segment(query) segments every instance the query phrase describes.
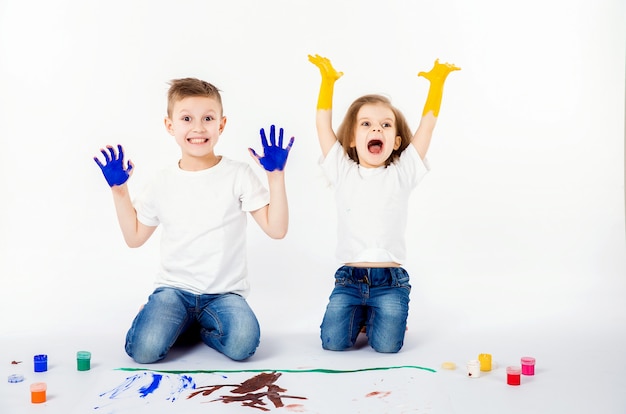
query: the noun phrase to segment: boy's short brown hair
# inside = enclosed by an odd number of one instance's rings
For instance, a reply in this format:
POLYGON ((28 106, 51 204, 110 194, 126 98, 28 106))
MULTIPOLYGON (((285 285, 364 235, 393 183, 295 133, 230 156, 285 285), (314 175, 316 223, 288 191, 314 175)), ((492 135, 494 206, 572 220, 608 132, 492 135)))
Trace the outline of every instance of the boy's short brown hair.
POLYGON ((175 103, 187 97, 199 96, 202 97, 209 97, 215 99, 222 107, 222 101, 220 91, 217 87, 210 83, 196 78, 182 78, 180 79, 174 79, 169 83, 167 113, 168 117, 171 117, 171 111, 175 103))

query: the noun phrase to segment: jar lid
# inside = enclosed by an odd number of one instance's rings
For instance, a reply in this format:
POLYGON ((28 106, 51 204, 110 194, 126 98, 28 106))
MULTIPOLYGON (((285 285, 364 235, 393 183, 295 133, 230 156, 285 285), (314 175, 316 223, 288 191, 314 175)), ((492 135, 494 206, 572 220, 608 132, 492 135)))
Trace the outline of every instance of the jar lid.
POLYGON ((522 371, 520 367, 512 366, 510 366, 506 368, 506 370, 507 374, 516 375, 521 375, 521 373, 522 371))
POLYGON ((33 392, 42 392, 47 390, 47 384, 44 382, 38 382, 36 383, 32 383, 30 386, 30 391, 33 392))
POLYGON ((534 365, 535 363, 535 358, 531 357, 523 357, 522 356, 521 361, 524 365, 534 365))
POLYGON ((24 381, 24 377, 23 375, 15 374, 11 374, 13 375, 9 375, 8 380, 9 383, 18 383, 24 381))
POLYGON ((443 362, 441 366, 443 369, 450 370, 454 370, 456 369, 456 365, 455 363, 450 361, 445 361, 447 362, 443 362))

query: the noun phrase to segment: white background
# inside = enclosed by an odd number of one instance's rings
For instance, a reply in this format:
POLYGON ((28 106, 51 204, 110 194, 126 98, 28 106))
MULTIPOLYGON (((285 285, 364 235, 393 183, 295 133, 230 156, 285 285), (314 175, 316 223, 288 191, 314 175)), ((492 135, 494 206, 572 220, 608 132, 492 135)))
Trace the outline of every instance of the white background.
POLYGON ((447 78, 441 111, 428 157, 433 170, 411 196, 407 264, 413 287, 409 330, 438 325, 447 330, 523 326, 604 326, 624 340, 626 277, 624 222, 624 135, 626 7, 622 0, 537 0, 515 3, 486 0, 458 1, 164 1, 34 1, 0 0, 0 311, 2 336, 48 332, 125 332, 138 307, 150 293, 158 258, 158 232, 141 249, 127 249, 118 228, 109 188, 92 159, 104 145, 121 143, 136 166, 129 188, 136 195, 156 170, 178 159, 179 149, 163 127, 169 79, 192 76, 210 81, 222 90, 227 125, 217 152, 255 165, 246 150, 251 146, 260 150, 259 129, 275 123, 297 138, 286 167, 291 227, 285 240, 271 241, 249 220, 250 301, 264 328, 317 333, 336 268, 333 197, 317 166, 319 155, 314 120, 320 74, 307 59, 308 54, 326 55, 344 75, 335 87, 334 118, 337 127, 349 103, 364 93, 387 94, 416 129, 429 85, 417 72, 429 70, 436 58, 462 67, 447 78))
MULTIPOLYGON (((221 88, 228 123, 217 150, 223 155, 252 163, 246 147, 260 148, 258 130, 275 123, 297 138, 286 171, 292 223, 286 240, 270 241, 251 220, 249 227, 250 301, 265 331, 258 358, 269 355, 299 364, 319 348, 318 328, 338 263, 334 260, 335 230, 333 197, 316 164, 320 155, 314 125, 320 71, 307 60, 308 53, 326 55, 344 75, 336 84, 333 116, 337 127, 349 103, 364 93, 386 93, 416 129, 429 85, 416 74, 430 69, 436 58, 462 67, 447 79, 439 120, 428 156, 433 170, 411 196, 407 264, 413 286, 407 343, 400 364, 433 363, 449 356, 459 364, 476 352, 492 351, 501 363, 531 351, 554 378, 538 384, 548 411, 564 407, 553 395, 596 395, 609 409, 623 406, 623 359, 611 360, 626 344, 626 275, 624 205, 624 119, 626 7, 622 0, 583 1, 533 0, 517 4, 486 0, 458 1, 178 1, 32 1, 0 0, 0 336, 3 361, 16 356, 18 349, 33 353, 89 343, 97 358, 96 338, 109 337, 112 366, 128 364, 122 350, 123 336, 137 310, 151 290, 158 259, 158 232, 141 249, 127 249, 119 231, 108 186, 92 159, 104 145, 122 143, 136 166, 130 185, 135 195, 156 170, 178 159, 178 148, 163 127, 168 80, 195 75, 221 88), (612 365, 612 377, 587 375, 594 386, 560 381, 580 357, 599 358, 612 365)), ((354 360, 326 354, 333 366, 389 364, 362 350, 354 360)), ((463 384, 448 401, 457 406, 480 396, 463 384)), ((574 398, 569 409, 603 409, 574 398)), ((498 400, 510 405, 510 396, 501 393, 498 400)))
POLYGON ((474 321, 558 318, 571 314, 592 318, 596 311, 624 315, 625 306, 615 300, 625 292, 624 229, 624 4, 619 1, 534 1, 505 6, 489 0, 425 2, 321 1, 150 2, 8 1, 0 1, 1 176, 0 252, 2 285, 2 332, 30 330, 34 324, 63 323, 57 330, 93 323, 93 315, 138 305, 149 291, 158 258, 158 232, 142 249, 129 250, 120 236, 108 187, 92 159, 105 144, 122 143, 136 166, 130 189, 135 194, 155 170, 178 159, 178 148, 163 127, 168 80, 195 75, 221 87, 228 123, 217 150, 222 154, 252 163, 245 148, 260 148, 258 129, 276 123, 297 139, 288 164, 287 178, 291 212, 290 232, 284 241, 269 241, 250 220, 249 250, 252 291, 250 299, 264 314, 280 308, 279 317, 318 324, 335 271, 333 198, 316 165, 320 154, 313 124, 320 72, 307 59, 308 53, 326 55, 345 76, 336 83, 334 119, 337 127, 348 105, 361 93, 386 93, 417 127, 429 83, 415 74, 430 69, 435 58, 456 64, 463 69, 450 75, 446 84, 442 108, 430 151, 431 173, 412 196, 408 234, 409 259, 406 265, 413 278, 413 305, 474 321))

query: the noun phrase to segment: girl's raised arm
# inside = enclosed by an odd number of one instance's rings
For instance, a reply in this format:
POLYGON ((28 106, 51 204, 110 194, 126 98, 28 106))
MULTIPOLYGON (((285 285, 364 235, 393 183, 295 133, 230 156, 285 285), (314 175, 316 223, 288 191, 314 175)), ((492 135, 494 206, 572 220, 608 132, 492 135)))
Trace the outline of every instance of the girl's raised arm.
POLYGON ((412 142, 416 149, 422 159, 424 159, 428 150, 441 105, 444 84, 449 72, 461 69, 453 64, 441 64, 438 59, 434 62, 434 67, 428 72, 419 72, 418 75, 424 77, 430 81, 430 87, 418 129, 413 137, 412 142))
POLYGON ((321 76, 321 82, 317 105, 316 118, 316 125, 320 147, 322 151, 323 156, 326 156, 337 140, 334 130, 332 128, 332 101, 335 81, 339 79, 343 74, 343 72, 337 72, 333 67, 329 59, 316 55, 309 55, 308 59, 319 68, 321 76))

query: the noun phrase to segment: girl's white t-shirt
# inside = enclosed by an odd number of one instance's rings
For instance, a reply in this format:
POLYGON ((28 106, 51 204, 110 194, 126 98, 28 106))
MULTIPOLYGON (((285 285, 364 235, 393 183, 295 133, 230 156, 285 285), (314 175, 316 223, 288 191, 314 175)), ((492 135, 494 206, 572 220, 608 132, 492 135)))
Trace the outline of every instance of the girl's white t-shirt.
POLYGON ((406 249, 405 232, 407 223, 409 195, 430 169, 426 160, 422 160, 412 144, 407 147, 396 162, 386 167, 370 168, 362 167, 347 156, 337 141, 320 164, 335 191, 338 224, 336 256, 341 263, 366 262, 394 262, 402 264, 406 261, 406 249))

